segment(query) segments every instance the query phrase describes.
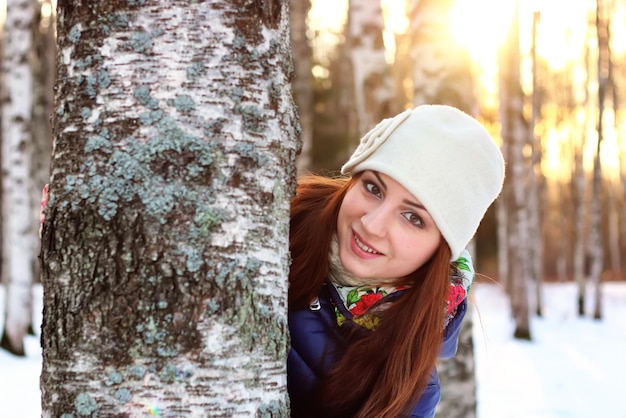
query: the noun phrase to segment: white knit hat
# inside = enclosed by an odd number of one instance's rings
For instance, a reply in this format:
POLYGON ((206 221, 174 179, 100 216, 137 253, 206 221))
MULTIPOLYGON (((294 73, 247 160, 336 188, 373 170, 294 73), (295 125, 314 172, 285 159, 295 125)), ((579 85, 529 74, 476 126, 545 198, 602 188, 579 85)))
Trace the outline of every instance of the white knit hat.
POLYGON ((453 107, 442 105, 422 105, 382 121, 363 137, 355 152, 341 170, 342 174, 353 174, 366 170, 374 170, 389 176, 398 182, 416 197, 429 213, 451 249, 452 261, 457 259, 474 235, 488 208, 501 192, 504 178, 504 162, 501 152, 484 127, 469 115, 453 107))

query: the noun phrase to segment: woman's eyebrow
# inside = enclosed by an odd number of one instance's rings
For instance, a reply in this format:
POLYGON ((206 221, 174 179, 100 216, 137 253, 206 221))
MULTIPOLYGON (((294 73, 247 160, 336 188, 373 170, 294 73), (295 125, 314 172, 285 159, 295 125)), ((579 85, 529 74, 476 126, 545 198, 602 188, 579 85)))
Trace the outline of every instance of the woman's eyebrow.
POLYGON ((402 201, 408 205, 412 206, 425 211, 428 212, 428 211, 422 204, 411 201, 407 199, 405 199, 402 201))
POLYGON ((380 176, 379 173, 374 171, 373 173, 378 180, 384 190, 387 190, 387 188, 386 184, 380 176))
MULTIPOLYGON (((426 208, 420 203, 417 203, 413 201, 406 199, 402 201, 406 204, 425 211, 428 212, 426 208)), ((386 184, 381 177, 378 172, 373 171, 373 173, 381 185, 381 186, 384 190, 388 190, 386 184)))

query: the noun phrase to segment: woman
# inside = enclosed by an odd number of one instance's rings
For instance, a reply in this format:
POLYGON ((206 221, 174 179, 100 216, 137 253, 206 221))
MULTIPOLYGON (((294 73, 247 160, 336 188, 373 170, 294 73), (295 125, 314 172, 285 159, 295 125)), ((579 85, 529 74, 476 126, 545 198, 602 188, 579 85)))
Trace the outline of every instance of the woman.
POLYGON ((473 279, 471 260, 465 249, 488 208, 500 192, 504 176, 504 163, 500 151, 484 128, 474 119, 455 108, 441 105, 423 105, 383 121, 363 137, 359 146, 341 171, 352 176, 333 179, 310 175, 301 179, 291 209, 290 249, 292 254, 289 297, 289 323, 292 345, 288 361, 288 383, 293 417, 433 417, 440 396, 439 381, 435 367, 438 357, 452 357, 456 352, 459 329, 467 307, 466 295, 473 279))

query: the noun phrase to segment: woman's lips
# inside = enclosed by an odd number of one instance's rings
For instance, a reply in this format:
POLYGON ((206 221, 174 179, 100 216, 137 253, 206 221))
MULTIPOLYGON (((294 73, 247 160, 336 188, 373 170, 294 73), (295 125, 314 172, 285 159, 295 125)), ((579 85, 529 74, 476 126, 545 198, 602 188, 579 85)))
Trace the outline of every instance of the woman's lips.
POLYGON ((378 251, 365 241, 359 235, 353 231, 353 238, 351 242, 352 251, 361 257, 365 257, 369 258, 384 255, 378 251))

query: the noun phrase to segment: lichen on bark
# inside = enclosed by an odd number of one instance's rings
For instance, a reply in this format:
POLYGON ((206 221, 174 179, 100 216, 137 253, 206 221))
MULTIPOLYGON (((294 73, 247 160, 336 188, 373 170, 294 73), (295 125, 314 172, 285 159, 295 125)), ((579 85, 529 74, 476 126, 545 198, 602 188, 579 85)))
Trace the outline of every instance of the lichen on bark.
POLYGON ((257 416, 287 416, 284 361, 287 351, 286 305, 289 201, 294 189, 295 116, 288 87, 285 2, 261 19, 248 8, 243 14, 227 2, 201 2, 145 0, 93 4, 60 1, 58 74, 54 123, 55 142, 49 204, 44 225, 42 251, 45 314, 43 327, 44 365, 42 376, 44 410, 55 411, 52 415, 77 414, 77 402, 83 412, 111 416, 140 411, 143 405, 156 402, 161 413, 176 416, 257 416), (225 392, 224 379, 233 387, 225 392), (84 373, 95 376, 85 382, 84 373))

